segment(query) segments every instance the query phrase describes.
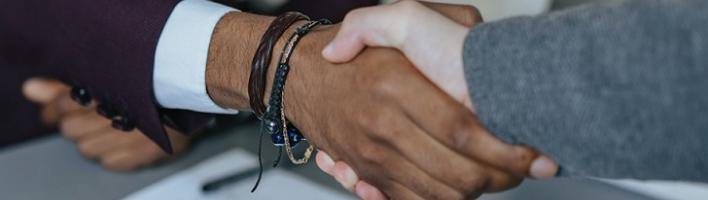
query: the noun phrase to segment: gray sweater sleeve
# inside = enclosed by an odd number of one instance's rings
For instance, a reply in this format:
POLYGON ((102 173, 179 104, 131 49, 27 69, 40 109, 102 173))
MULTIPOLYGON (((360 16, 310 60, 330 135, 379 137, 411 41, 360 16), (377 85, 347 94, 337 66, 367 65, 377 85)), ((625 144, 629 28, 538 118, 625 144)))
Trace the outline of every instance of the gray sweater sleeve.
POLYGON ((557 160, 562 168, 559 176, 683 180, 708 182, 708 0, 636 0, 612 4, 583 6, 536 17, 523 17, 483 24, 473 28, 466 39, 463 52, 466 78, 474 104, 482 121, 495 135, 509 143, 530 145, 557 160))

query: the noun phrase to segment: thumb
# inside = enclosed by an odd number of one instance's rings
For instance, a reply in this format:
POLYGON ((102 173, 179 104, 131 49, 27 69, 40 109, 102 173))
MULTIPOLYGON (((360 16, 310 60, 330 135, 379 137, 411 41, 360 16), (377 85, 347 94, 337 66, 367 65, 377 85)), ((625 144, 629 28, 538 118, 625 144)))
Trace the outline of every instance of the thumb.
POLYGON ((32 78, 24 82, 22 90, 25 97, 31 101, 41 105, 42 109, 40 116, 42 121, 47 124, 51 125, 56 123, 67 113, 82 109, 77 103, 73 102, 69 96, 70 88, 61 82, 52 79, 36 78, 32 78))
POLYGON ((326 60, 336 63, 343 63, 351 60, 367 46, 380 47, 397 47, 403 39, 406 20, 401 20, 394 11, 395 7, 387 5, 385 6, 379 6, 356 9, 347 14, 337 34, 334 38, 322 51, 322 55, 326 60))
POLYGON ((25 97, 29 100, 36 103, 41 104, 48 104, 52 102, 64 93, 69 91, 69 87, 57 81, 41 78, 31 78, 24 82, 22 90, 25 97))
POLYGON ((352 31, 348 31, 342 28, 331 42, 323 49, 322 54, 325 60, 335 63, 342 63, 347 62, 353 59, 357 54, 363 50, 365 46, 358 35, 352 31))

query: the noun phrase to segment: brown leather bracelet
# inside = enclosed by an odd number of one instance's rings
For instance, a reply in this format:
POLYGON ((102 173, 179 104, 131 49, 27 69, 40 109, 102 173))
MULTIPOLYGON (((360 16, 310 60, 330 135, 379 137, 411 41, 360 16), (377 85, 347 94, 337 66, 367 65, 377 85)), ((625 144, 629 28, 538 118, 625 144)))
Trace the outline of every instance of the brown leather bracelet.
POLYGON ((251 71, 249 81, 248 89, 250 105, 257 117, 261 118, 266 109, 266 108, 263 102, 265 90, 267 70, 271 60, 272 54, 272 50, 278 40, 287 29, 296 22, 302 20, 309 20, 309 17, 299 12, 287 12, 278 16, 271 23, 261 39, 257 50, 253 58, 251 71))

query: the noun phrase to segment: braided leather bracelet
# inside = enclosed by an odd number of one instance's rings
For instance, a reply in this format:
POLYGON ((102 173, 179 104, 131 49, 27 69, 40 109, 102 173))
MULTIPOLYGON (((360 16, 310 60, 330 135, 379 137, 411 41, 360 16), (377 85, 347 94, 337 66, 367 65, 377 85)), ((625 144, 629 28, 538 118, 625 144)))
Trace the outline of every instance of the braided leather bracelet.
POLYGON ((278 40, 289 27, 296 22, 302 20, 309 20, 309 17, 299 12, 286 12, 276 17, 262 37, 255 55, 252 61, 252 68, 250 73, 248 89, 250 105, 257 117, 261 118, 266 109, 263 103, 266 81, 267 69, 270 63, 273 48, 278 40))

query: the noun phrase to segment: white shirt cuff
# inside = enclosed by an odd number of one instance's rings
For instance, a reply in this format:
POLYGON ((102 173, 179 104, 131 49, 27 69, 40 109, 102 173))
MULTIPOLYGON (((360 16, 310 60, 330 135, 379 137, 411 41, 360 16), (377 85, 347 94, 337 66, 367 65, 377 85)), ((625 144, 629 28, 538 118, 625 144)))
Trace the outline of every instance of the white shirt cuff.
POLYGON ((223 5, 204 0, 182 0, 174 9, 168 19, 160 37, 156 51, 153 78, 153 85, 157 101, 162 107, 174 109, 182 109, 208 113, 235 114, 236 110, 223 108, 214 103, 207 93, 206 82, 206 69, 208 52, 212 34, 217 23, 226 13, 238 10, 223 5))

